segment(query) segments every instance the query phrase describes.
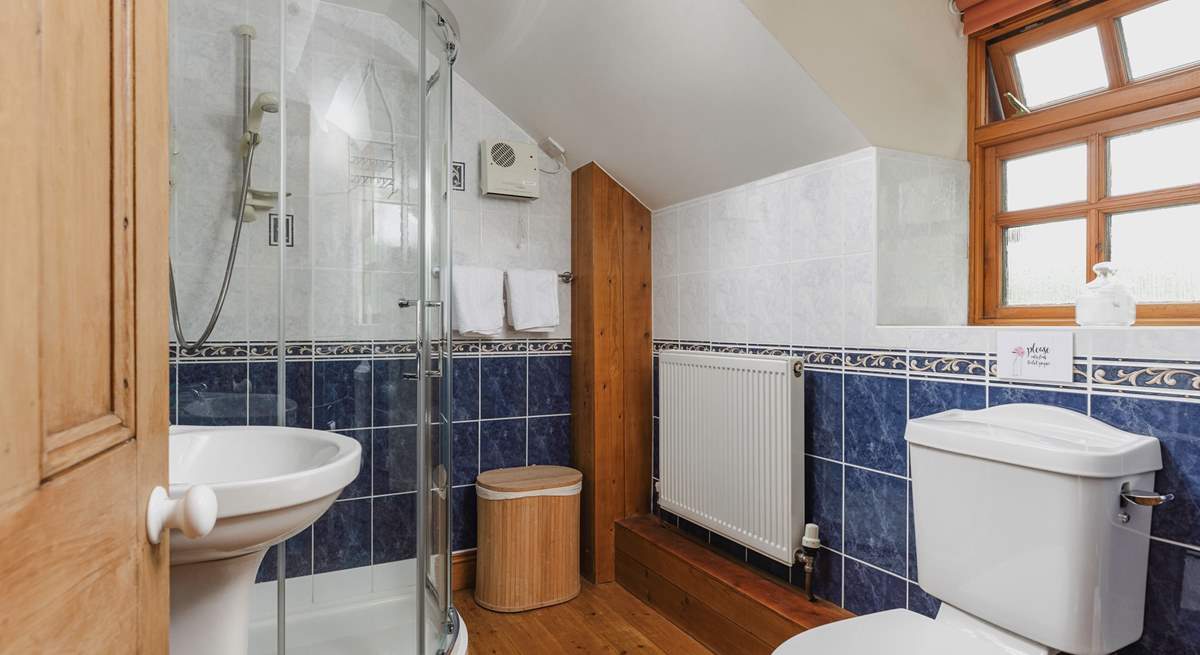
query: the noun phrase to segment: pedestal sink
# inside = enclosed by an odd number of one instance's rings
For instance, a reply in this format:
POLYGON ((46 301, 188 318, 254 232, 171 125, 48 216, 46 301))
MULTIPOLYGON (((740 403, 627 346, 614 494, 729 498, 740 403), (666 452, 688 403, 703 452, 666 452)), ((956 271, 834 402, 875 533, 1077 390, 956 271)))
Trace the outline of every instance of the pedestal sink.
POLYGON ((212 489, 218 503, 215 527, 207 535, 193 539, 173 530, 170 541, 171 567, 170 647, 172 655, 244 655, 247 647, 249 598, 255 575, 267 548, 303 530, 321 516, 358 473, 361 455, 359 442, 351 438, 317 430, 277 427, 207 427, 173 426, 170 431, 170 498, 182 498, 193 485, 204 485, 212 489))

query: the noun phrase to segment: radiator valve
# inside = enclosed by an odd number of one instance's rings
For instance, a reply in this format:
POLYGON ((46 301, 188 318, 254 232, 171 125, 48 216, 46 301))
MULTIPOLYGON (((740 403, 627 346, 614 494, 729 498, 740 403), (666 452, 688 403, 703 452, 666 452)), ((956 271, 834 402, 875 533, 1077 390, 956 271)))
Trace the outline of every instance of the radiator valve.
POLYGON ((820 551, 819 528, 816 523, 809 523, 805 525, 804 532, 801 542, 801 549, 796 558, 798 563, 803 564, 804 572, 804 590, 810 602, 816 600, 813 590, 813 581, 816 563, 820 551))

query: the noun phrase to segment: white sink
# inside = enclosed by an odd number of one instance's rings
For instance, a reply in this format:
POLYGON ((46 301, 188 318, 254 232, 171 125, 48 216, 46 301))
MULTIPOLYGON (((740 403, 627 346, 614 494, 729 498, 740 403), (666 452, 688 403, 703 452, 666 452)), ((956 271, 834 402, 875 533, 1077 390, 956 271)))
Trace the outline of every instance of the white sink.
POLYGON ((217 519, 212 531, 193 540, 174 530, 171 536, 171 654, 176 655, 238 655, 246 652, 248 629, 248 602, 255 575, 267 548, 305 529, 321 516, 360 471, 361 447, 355 439, 328 432, 286 427, 218 427, 176 426, 170 427, 170 497, 179 498, 192 486, 202 484, 211 488, 217 498, 217 519))

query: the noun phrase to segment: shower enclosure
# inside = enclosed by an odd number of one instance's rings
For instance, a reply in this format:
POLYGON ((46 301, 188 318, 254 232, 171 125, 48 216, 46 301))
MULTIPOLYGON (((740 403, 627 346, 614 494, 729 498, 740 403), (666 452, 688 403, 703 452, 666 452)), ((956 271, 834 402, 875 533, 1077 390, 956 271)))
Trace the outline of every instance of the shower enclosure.
POLYGON ((356 438, 364 448, 361 474, 316 524, 268 551, 254 588, 250 653, 377 653, 430 654, 465 652, 463 630, 450 603, 451 372, 449 182, 453 65, 458 45, 458 24, 439 0, 170 0, 171 218, 173 394, 172 420, 179 424, 279 424, 336 431, 356 438))

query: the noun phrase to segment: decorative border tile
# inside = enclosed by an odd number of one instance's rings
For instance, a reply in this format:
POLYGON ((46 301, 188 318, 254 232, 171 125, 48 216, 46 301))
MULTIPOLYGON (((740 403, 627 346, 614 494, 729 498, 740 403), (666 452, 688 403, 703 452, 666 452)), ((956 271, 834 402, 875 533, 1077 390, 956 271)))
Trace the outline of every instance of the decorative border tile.
MULTIPOLYGON (((416 342, 409 340, 383 341, 293 341, 285 344, 285 355, 288 360, 323 359, 404 358, 416 355, 416 342)), ((171 363, 184 362, 270 361, 278 356, 277 342, 272 341, 248 342, 216 342, 204 345, 195 353, 182 352, 173 342, 169 347, 169 356, 171 363)), ((548 339, 547 340, 453 341, 452 354, 456 356, 485 354, 498 355, 521 355, 528 354, 551 355, 571 354, 572 349, 570 340, 548 339)))
POLYGON ((1113 361, 1103 360, 1093 362, 1090 377, 1094 390, 1145 392, 1171 392, 1175 394, 1200 396, 1200 367, 1189 363, 1157 363, 1113 361))
POLYGON ((372 343, 372 356, 381 358, 409 356, 416 354, 416 343, 413 341, 380 341, 372 343))
POLYGON ((795 355, 802 358, 806 367, 817 369, 841 368, 844 361, 843 353, 839 350, 825 349, 812 349, 800 348, 795 351, 795 355))
POLYGON ((909 359, 909 372, 956 377, 987 377, 988 367, 986 358, 980 355, 971 355, 963 353, 923 353, 911 355, 909 359))
POLYGON ((370 342, 318 341, 313 343, 314 357, 322 359, 353 358, 368 357, 372 355, 372 346, 370 342))
POLYGON ((906 353, 895 351, 847 351, 844 356, 845 367, 849 369, 901 374, 905 372, 908 366, 908 358, 906 353))
POLYGON ((532 340, 528 342, 528 351, 531 353, 568 353, 572 351, 572 345, 570 340, 532 340))
POLYGON ((528 352, 528 343, 524 340, 497 340, 493 341, 480 341, 480 354, 522 354, 528 352))
POLYGON ((189 351, 181 349, 177 345, 173 345, 170 354, 172 358, 182 361, 203 360, 234 360, 247 358, 249 354, 249 348, 247 342, 211 342, 203 345, 195 351, 189 351))

